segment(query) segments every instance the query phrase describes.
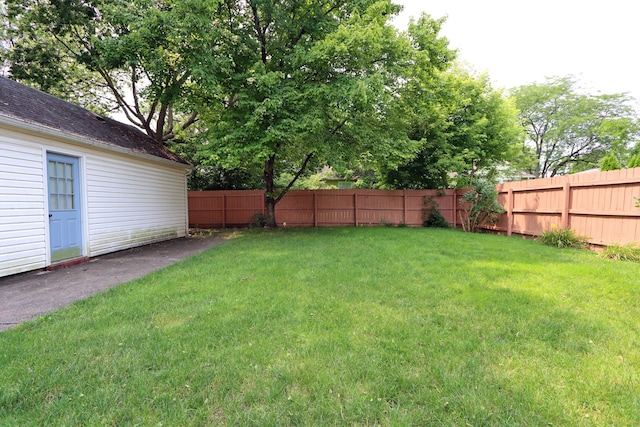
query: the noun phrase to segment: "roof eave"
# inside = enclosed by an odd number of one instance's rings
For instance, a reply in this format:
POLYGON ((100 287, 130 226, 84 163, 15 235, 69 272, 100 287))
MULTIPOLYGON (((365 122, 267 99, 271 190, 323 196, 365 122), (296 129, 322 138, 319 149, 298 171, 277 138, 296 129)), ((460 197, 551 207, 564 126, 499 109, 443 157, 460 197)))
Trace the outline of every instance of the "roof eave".
POLYGON ((130 156, 162 164, 166 166, 176 167, 190 170, 194 168, 192 165, 174 161, 149 154, 137 152, 129 149, 109 144, 102 141, 71 133, 62 131, 46 126, 10 116, 0 114, 0 124, 36 134, 55 138, 74 145, 87 146, 107 151, 130 156))

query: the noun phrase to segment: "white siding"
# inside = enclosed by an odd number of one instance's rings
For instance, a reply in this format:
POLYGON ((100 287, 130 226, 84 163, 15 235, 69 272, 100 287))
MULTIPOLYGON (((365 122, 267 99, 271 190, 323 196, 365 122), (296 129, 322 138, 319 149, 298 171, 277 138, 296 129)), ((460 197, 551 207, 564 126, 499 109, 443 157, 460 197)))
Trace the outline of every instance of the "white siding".
POLYGON ((138 158, 89 147, 69 144, 64 141, 51 140, 0 128, 0 277, 46 267, 50 260, 48 249, 48 209, 44 187, 44 155, 48 151, 79 157, 81 165, 81 202, 84 206, 83 217, 84 256, 95 256, 136 246, 187 235, 188 219, 185 173, 178 164, 174 167, 138 158))
POLYGON ((185 194, 185 176, 184 171, 141 161, 126 159, 111 155, 87 156, 86 168, 87 172, 87 203, 89 231, 90 239, 89 244, 91 257, 97 255, 157 241, 186 236, 187 230, 187 210, 185 194))
POLYGON ((43 187, 43 165, 42 150, 37 144, 28 144, 4 135, 0 131, 0 277, 8 275, 45 267, 47 258, 46 254, 45 197, 43 187))

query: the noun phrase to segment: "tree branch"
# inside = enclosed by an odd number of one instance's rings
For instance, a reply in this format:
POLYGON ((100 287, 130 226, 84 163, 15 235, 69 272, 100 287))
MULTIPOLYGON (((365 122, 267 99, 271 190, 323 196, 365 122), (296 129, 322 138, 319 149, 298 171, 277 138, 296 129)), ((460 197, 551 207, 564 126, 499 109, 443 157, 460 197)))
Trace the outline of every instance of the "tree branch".
POLYGON ((308 164, 313 157, 315 153, 309 153, 306 157, 302 165, 294 177, 290 182, 285 189, 281 191, 277 198, 275 200, 276 204, 283 198, 292 187, 298 179, 304 172, 308 164))
POLYGON ((254 28, 257 34, 260 41, 261 53, 261 57, 263 64, 267 64, 266 37, 265 30, 268 25, 263 28, 261 25, 260 20, 258 13, 257 7, 252 3, 250 5, 253 14, 254 28))

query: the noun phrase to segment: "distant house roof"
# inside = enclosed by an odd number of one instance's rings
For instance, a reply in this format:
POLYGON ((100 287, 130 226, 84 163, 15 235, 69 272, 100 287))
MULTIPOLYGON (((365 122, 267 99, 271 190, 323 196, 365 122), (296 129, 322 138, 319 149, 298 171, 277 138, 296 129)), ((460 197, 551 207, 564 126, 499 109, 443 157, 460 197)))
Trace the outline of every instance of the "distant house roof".
POLYGON ((188 163, 163 145, 133 126, 99 115, 75 105, 35 89, 25 86, 0 75, 0 115, 17 119, 24 122, 38 125, 98 142, 105 145, 118 148, 122 151, 153 156, 188 166, 188 163))

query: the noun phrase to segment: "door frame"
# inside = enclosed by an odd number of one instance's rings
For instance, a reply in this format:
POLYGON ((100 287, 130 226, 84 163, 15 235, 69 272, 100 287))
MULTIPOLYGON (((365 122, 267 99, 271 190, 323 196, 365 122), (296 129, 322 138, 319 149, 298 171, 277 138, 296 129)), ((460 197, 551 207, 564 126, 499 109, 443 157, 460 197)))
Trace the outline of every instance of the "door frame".
MULTIPOLYGON (((44 221, 45 229, 46 265, 48 266, 53 264, 52 258, 51 235, 49 216, 50 214, 49 205, 48 155, 50 154, 63 156, 72 158, 77 160, 78 164, 78 174, 77 178, 78 192, 77 198, 78 210, 80 217, 80 254, 77 258, 82 258, 87 256, 87 250, 88 246, 87 241, 88 232, 87 221, 86 190, 85 184, 86 180, 85 158, 83 153, 75 152, 68 150, 62 150, 55 147, 43 147, 43 181, 45 214, 44 221)), ((62 263, 69 260, 61 260, 62 263)), ((70 260, 77 259, 72 257, 70 260)))

